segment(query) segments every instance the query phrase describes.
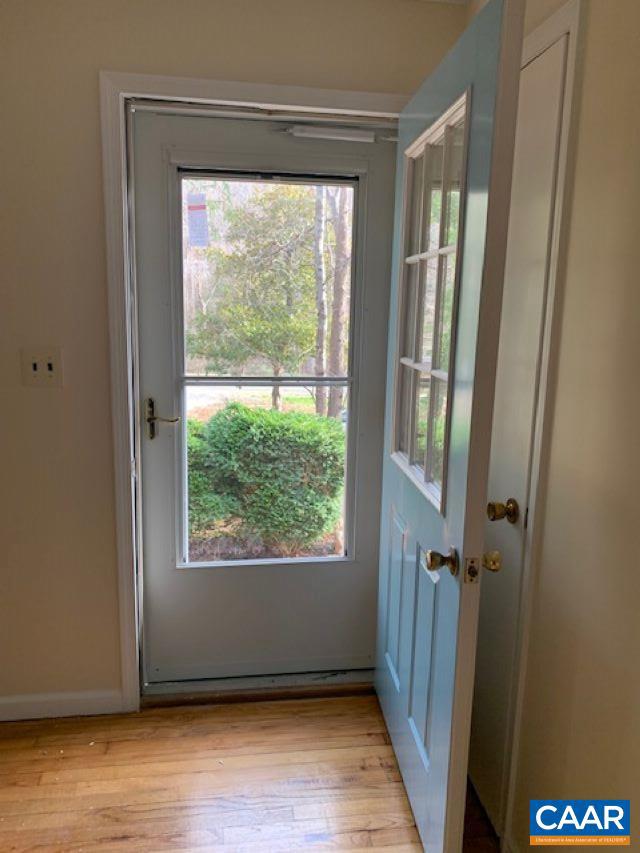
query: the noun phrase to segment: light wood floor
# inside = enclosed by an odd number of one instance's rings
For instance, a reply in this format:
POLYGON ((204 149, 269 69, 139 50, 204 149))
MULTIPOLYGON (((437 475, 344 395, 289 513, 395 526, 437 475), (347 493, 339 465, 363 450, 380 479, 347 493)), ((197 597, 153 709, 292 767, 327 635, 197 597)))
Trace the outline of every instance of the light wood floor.
POLYGON ((155 709, 129 715, 0 724, 0 851, 202 851, 284 851, 327 848, 350 851, 380 847, 397 851, 420 851, 418 836, 377 702, 374 696, 347 697, 155 709))
MULTIPOLYGON (((422 849, 377 701, 373 695, 151 709, 136 714, 0 724, 0 852, 17 851, 149 851, 275 851, 290 851, 307 849, 417 851, 422 849)), ((469 791, 464 851, 497 851, 497 844, 479 803, 469 791)))

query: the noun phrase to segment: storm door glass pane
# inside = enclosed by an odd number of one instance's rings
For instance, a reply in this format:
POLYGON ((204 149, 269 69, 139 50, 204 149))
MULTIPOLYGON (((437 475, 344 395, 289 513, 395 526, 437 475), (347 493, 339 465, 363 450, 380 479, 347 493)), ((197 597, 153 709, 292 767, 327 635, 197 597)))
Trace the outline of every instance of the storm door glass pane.
POLYGON ((182 244, 185 374, 195 376, 346 376, 348 372, 354 185, 185 176, 182 180, 182 244))
POLYGON ((317 414, 317 389, 299 386, 214 386, 192 385, 185 388, 187 460, 187 508, 189 559, 192 563, 291 557, 344 556, 344 508, 348 404, 347 385, 325 389, 333 396, 337 415, 317 414))
POLYGON ((274 179, 246 176, 205 177, 182 175, 182 277, 184 334, 183 411, 185 416, 181 505, 183 559, 189 563, 288 558, 325 558, 345 555, 346 481, 350 355, 351 280, 355 183, 312 179, 274 179))

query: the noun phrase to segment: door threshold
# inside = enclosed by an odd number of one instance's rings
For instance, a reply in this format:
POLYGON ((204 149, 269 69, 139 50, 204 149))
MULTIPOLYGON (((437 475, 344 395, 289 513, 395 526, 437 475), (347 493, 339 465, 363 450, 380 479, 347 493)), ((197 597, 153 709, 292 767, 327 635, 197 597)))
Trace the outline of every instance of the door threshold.
POLYGON ((141 697, 141 708, 204 704, 265 701, 270 700, 333 697, 373 694, 374 669, 369 669, 350 670, 212 679, 155 683, 144 685, 141 697))

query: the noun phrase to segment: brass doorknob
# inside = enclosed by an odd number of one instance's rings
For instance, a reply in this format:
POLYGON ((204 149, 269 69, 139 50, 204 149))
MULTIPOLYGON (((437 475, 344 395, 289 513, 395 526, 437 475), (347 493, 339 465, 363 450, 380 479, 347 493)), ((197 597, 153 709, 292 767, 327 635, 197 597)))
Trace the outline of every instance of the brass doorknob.
POLYGON ((427 550, 426 555, 426 566, 429 571, 435 571, 447 567, 452 576, 456 576, 458 572, 459 566, 458 556, 456 550, 452 547, 446 555, 434 550, 427 550))
POLYGON ((517 522, 519 515, 519 505, 515 498, 509 498, 506 503, 496 502, 489 502, 487 506, 487 516, 490 521, 497 521, 506 518, 509 523, 514 524, 517 522))
POLYGON ((484 553, 482 560, 482 564, 484 568, 492 572, 499 572, 502 568, 502 558, 500 552, 495 550, 484 553))

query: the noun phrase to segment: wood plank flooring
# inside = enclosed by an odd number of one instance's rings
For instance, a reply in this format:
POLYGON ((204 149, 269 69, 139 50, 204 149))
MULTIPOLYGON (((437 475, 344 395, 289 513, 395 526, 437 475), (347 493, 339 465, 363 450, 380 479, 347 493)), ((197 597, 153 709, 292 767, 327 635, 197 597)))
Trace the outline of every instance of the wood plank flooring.
POLYGON ((379 847, 400 851, 419 851, 421 846, 378 705, 374 696, 346 697, 152 709, 137 714, 0 724, 0 851, 194 851, 286 851, 329 848, 354 851, 379 847))
POLYGON ((379 708, 374 696, 344 697, 150 709, 135 714, 0 724, 0 852, 13 851, 101 851, 219 851, 229 853, 323 849, 353 851, 380 848, 400 853, 422 849, 379 708))

